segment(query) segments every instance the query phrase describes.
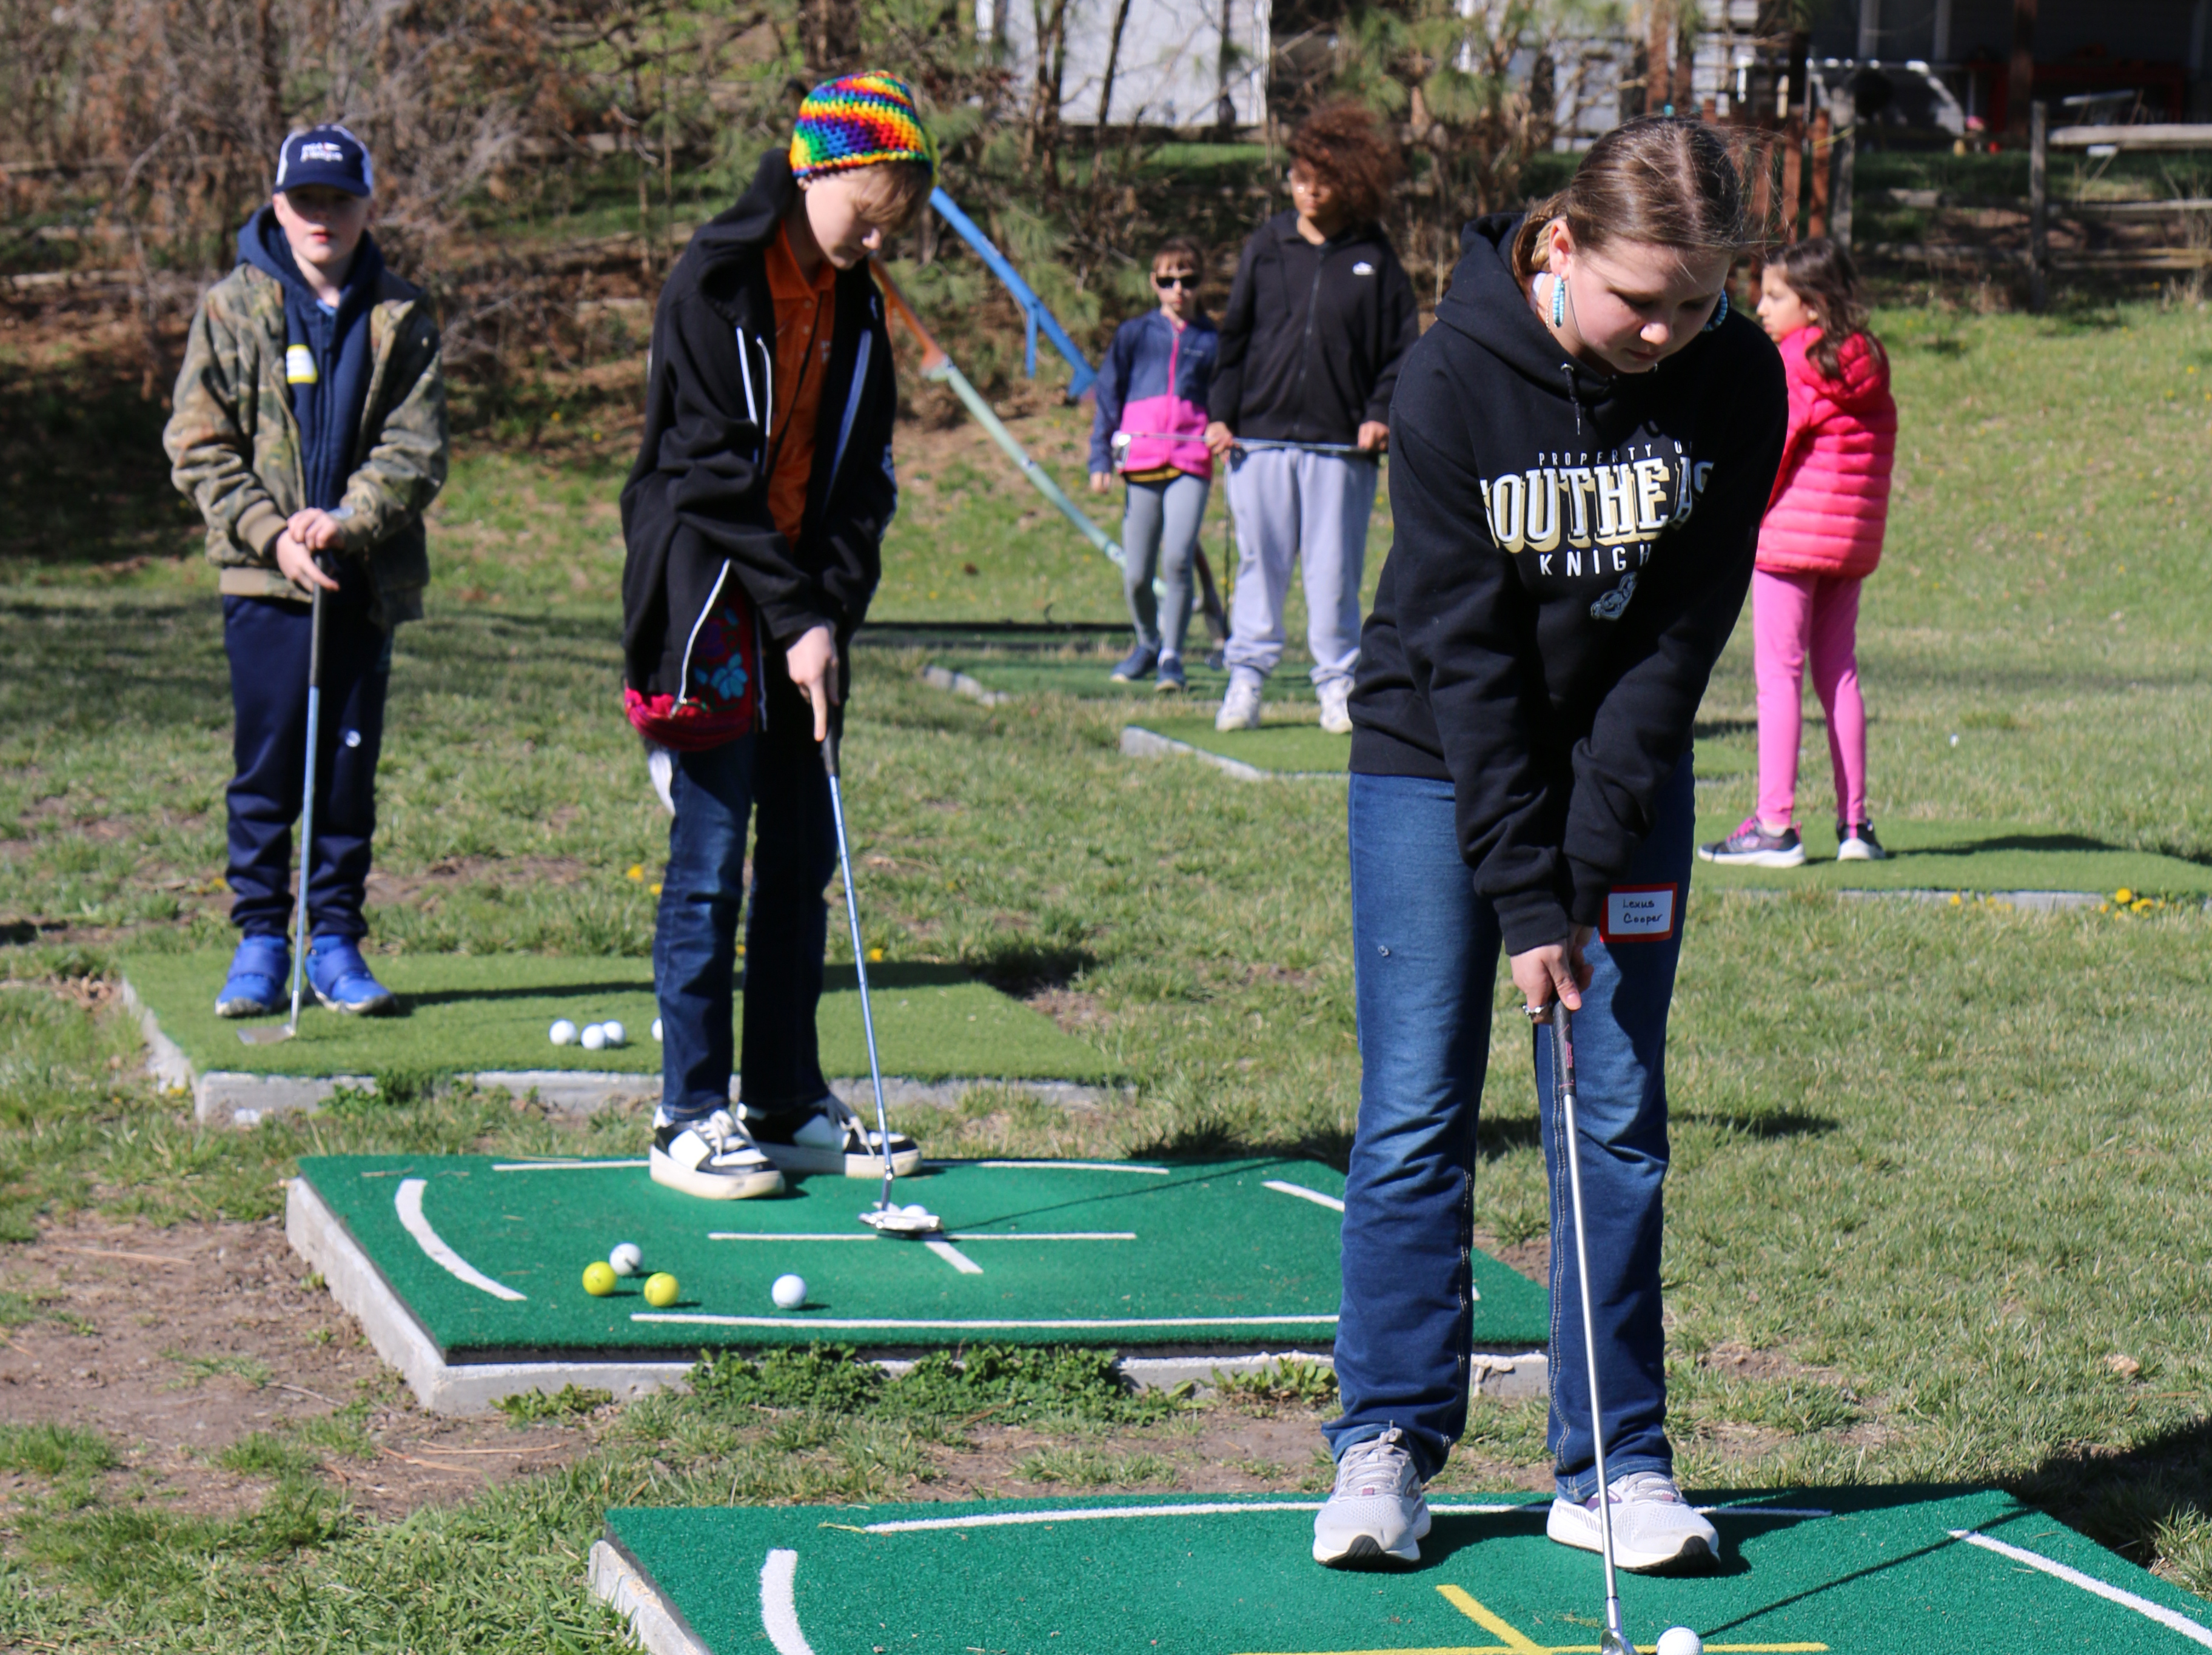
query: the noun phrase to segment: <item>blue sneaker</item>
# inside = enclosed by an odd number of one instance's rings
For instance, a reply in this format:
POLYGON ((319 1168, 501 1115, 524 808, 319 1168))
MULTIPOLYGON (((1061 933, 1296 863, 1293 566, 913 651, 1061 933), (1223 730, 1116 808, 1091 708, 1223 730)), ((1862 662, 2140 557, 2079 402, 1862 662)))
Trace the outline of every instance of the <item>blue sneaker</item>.
POLYGON ((398 1007, 395 997, 375 980, 352 938, 319 935, 311 941, 306 975, 318 1001, 325 1008, 358 1014, 386 1014, 398 1007))
POLYGON ((1180 656, 1164 654, 1159 657, 1155 691, 1162 695, 1181 695, 1187 690, 1187 676, 1180 656))
POLYGON ((1113 670, 1110 675, 1111 681, 1118 683, 1133 683, 1152 673, 1159 658, 1158 651, 1139 643, 1113 670))
POLYGON ((215 1006, 217 1016, 230 1019, 270 1015, 287 1010, 291 959, 287 940, 281 935, 244 936, 238 946, 215 1006))

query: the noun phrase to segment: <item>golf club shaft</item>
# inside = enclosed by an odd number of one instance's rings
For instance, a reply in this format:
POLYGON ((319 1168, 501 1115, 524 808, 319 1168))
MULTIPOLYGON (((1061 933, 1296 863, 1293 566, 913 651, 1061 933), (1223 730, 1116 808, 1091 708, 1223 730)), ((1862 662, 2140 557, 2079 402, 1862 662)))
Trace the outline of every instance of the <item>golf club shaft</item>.
POLYGON ((320 672, 325 609, 324 588, 317 584, 311 598, 311 637, 307 720, 305 774, 295 919, 295 941, 288 1029, 297 1029, 301 1004, 308 937, 308 901, 312 867, 313 820, 319 746, 320 672))
POLYGON ((842 807, 837 733, 832 728, 823 744, 823 756, 828 777, 842 879, 843 885, 878 1129, 878 1150, 884 1168, 878 1206, 888 1206, 894 1172, 877 1043, 873 1030, 865 952, 859 920, 847 828, 842 807))
POLYGON ((1608 1628, 1624 1640, 1617 1587, 1592 1299, 1586 1244, 1587 1236, 1581 1176, 1575 1075, 1570 1013, 1564 1001, 1555 1000, 1549 1009, 1555 1085, 1559 1100, 1570 1186, 1584 1341, 1608 1628))

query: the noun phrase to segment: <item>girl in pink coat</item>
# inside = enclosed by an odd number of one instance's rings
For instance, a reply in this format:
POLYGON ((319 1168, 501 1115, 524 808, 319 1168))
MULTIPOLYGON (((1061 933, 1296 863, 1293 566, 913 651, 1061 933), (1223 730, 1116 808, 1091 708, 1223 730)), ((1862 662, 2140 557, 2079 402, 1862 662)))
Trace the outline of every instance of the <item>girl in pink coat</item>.
POLYGON ((1838 861, 1883 861, 1867 809, 1864 709, 1854 644, 1861 583, 1880 562, 1898 426, 1885 352, 1865 327, 1868 313, 1848 253, 1824 236, 1786 246, 1764 270, 1758 316, 1781 350, 1787 375, 1790 414, 1784 452, 1759 538, 1752 599, 1759 721, 1759 791, 1756 811, 1731 837, 1699 849, 1708 861, 1778 867, 1799 867, 1806 857, 1795 818, 1803 672, 1809 654, 1814 688, 1826 714, 1837 799, 1838 861))

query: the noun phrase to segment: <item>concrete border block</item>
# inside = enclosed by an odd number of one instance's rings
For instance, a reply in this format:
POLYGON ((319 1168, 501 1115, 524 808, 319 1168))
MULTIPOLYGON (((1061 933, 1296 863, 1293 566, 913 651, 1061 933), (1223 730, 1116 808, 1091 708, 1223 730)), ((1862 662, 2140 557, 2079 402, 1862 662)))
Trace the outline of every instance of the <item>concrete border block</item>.
POLYGON ((648 1655, 712 1655, 636 1561, 608 1537, 594 1542, 587 1559, 587 1580, 592 1592, 629 1623, 634 1640, 648 1655))
POLYGON ((1009 693, 992 690, 970 675, 934 664, 927 664, 921 669, 921 681, 931 687, 951 691, 975 701, 986 707, 998 707, 1016 698, 1009 693))

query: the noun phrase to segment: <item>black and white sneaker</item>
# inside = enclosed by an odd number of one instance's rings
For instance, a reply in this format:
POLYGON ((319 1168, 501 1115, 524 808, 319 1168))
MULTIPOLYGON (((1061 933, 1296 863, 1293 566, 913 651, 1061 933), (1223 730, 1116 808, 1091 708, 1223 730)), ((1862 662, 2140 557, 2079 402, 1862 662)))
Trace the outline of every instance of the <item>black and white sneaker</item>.
POLYGON ((1394 1427, 1377 1437, 1347 1447, 1339 1460, 1332 1493, 1316 1517, 1312 1555, 1316 1561, 1334 1567, 1372 1567, 1392 1561, 1419 1562, 1420 1541, 1432 1526, 1421 1482, 1400 1431, 1394 1427))
POLYGON ((775 1164, 755 1146, 745 1130, 726 1110, 717 1110, 700 1121, 674 1122, 657 1114, 649 1160, 653 1181, 701 1199, 729 1200, 772 1196, 784 1190, 784 1177, 775 1164))
MULTIPOLYGON (((803 1109, 769 1112, 744 1109, 745 1125, 752 1140, 775 1165, 788 1172, 836 1175, 856 1178, 880 1179, 884 1174, 881 1134, 866 1125, 856 1111, 833 1095, 826 1095, 814 1105, 803 1109)), ((890 1135, 890 1151, 893 1176, 904 1177, 919 1170, 921 1156, 915 1140, 895 1131, 890 1135)))
POLYGON ((1755 815, 1748 818, 1729 838, 1699 846, 1697 854, 1701 860, 1717 864, 1781 868, 1801 867, 1806 859, 1799 832, 1793 825, 1778 834, 1765 831, 1755 815))
POLYGON ((1869 821, 1851 824, 1838 824, 1838 835, 1839 843, 1837 856, 1838 861, 1877 861, 1887 860, 1889 855, 1876 838, 1872 824, 1869 821))

